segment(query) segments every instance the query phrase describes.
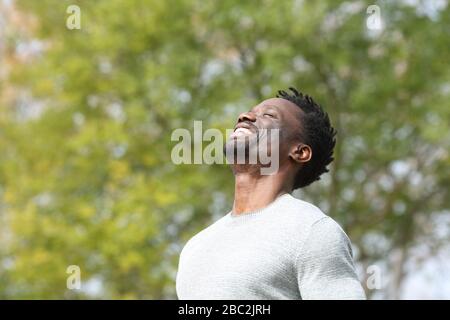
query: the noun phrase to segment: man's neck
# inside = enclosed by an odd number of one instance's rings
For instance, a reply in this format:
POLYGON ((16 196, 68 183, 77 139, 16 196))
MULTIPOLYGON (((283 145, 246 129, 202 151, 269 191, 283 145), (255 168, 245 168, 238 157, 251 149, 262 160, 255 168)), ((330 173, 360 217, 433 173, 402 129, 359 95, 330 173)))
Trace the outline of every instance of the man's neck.
POLYGON ((243 213, 250 212, 266 207, 282 194, 289 193, 291 188, 287 187, 284 179, 277 175, 261 175, 250 172, 240 172, 235 174, 235 192, 233 210, 233 215, 238 215, 243 213))

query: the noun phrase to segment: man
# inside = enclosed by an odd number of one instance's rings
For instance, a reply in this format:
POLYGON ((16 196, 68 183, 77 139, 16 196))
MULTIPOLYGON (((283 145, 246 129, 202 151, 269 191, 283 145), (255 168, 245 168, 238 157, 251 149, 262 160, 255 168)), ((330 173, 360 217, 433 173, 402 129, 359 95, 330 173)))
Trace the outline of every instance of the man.
POLYGON ((183 248, 180 258, 176 284, 177 294, 180 299, 365 299, 365 295, 354 269, 350 240, 338 224, 315 206, 290 195, 293 190, 305 187, 320 178, 321 174, 328 172, 327 165, 332 162, 336 131, 331 125, 327 113, 309 97, 290 87, 291 93, 280 91, 276 98, 265 100, 247 112, 240 115, 234 132, 224 147, 226 155, 240 150, 236 142, 243 141, 247 160, 251 151, 259 145, 253 142, 266 141, 267 134, 261 134, 270 130, 279 130, 279 145, 270 144, 269 152, 278 152, 278 171, 268 175, 260 174, 263 166, 259 160, 255 163, 233 161, 232 167, 235 178, 235 193, 232 211, 193 237, 183 248))

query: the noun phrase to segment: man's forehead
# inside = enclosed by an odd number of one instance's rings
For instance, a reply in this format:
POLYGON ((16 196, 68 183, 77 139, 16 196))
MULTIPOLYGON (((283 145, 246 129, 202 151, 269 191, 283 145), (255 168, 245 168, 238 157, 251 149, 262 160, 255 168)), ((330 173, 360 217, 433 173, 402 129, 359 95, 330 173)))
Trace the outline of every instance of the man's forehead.
POLYGON ((263 108, 272 107, 283 112, 287 112, 297 114, 301 113, 301 110, 297 105, 290 101, 282 98, 271 98, 263 101, 253 108, 254 109, 259 108, 263 108))

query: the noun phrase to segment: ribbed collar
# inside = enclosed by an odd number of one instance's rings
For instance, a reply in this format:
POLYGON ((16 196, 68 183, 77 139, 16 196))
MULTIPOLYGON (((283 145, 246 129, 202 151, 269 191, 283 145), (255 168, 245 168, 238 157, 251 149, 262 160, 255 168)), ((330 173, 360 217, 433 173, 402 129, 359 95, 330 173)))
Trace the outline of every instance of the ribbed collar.
POLYGON ((245 222, 260 218, 271 212, 274 206, 281 203, 284 200, 292 197, 289 193, 285 193, 276 198, 276 199, 265 207, 259 209, 254 211, 242 213, 238 215, 234 215, 232 211, 229 212, 226 216, 226 220, 231 221, 234 223, 245 223, 245 222))

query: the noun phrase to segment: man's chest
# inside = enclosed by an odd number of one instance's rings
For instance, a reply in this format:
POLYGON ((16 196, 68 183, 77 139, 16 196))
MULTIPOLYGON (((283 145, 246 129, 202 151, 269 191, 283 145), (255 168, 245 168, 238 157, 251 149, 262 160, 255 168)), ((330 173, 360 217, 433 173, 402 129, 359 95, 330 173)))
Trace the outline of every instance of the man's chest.
POLYGON ((294 263, 295 259, 287 246, 281 245, 269 236, 265 238, 249 235, 239 239, 227 237, 206 239, 195 243, 185 249, 179 267, 177 281, 177 287, 190 289, 189 295, 195 297, 196 291, 203 294, 208 293, 211 297, 218 296, 234 299, 240 296, 247 297, 259 297, 267 295, 271 290, 282 296, 284 291, 295 291, 296 276, 294 263))

